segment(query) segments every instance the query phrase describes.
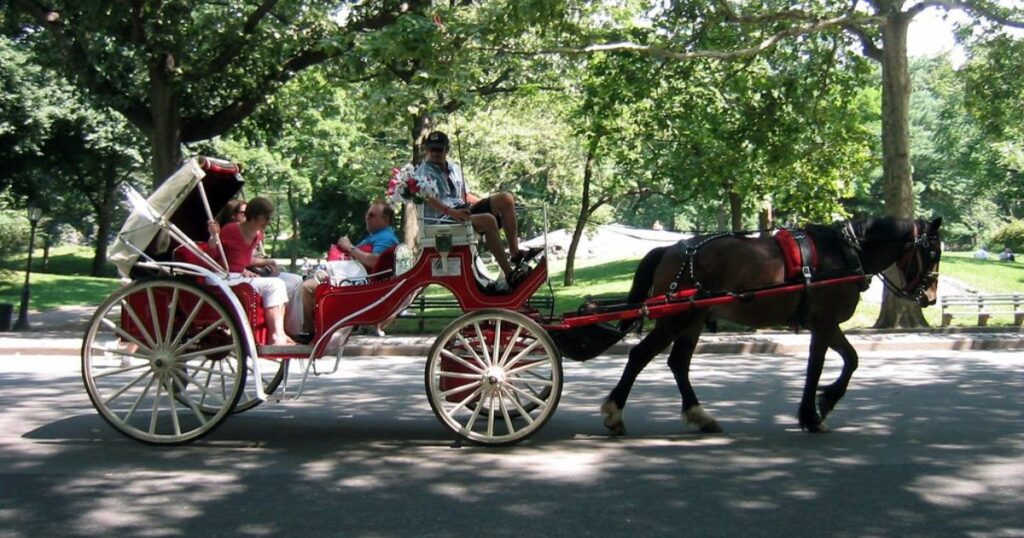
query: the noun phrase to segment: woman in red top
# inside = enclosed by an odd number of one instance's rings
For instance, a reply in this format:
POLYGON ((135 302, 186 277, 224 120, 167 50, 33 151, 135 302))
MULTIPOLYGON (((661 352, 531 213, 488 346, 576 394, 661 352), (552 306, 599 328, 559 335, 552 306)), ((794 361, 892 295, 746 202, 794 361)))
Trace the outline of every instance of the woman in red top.
MULTIPOLYGON (((269 223, 274 210, 273 204, 267 198, 257 197, 249 202, 245 210, 246 219, 242 222, 230 222, 222 228, 214 221, 210 221, 209 228, 211 235, 210 245, 215 249, 219 240, 227 259, 232 284, 243 282, 249 283, 261 294, 272 345, 291 345, 295 343, 288 337, 288 333, 296 334, 302 330, 302 308, 296 307, 286 309, 286 305, 300 292, 302 280, 298 275, 280 272, 274 259, 253 257, 253 253, 264 238, 264 230, 269 223), (266 267, 273 276, 261 277, 250 271, 254 267, 266 267)), ((292 305, 300 305, 295 299, 292 305)))

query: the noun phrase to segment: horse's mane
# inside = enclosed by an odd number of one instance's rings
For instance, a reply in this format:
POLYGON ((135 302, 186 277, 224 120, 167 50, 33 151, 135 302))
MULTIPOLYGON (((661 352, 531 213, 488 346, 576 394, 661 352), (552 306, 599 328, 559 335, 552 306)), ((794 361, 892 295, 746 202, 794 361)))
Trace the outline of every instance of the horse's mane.
POLYGON ((900 219, 892 217, 883 217, 879 218, 869 218, 852 221, 851 223, 858 238, 866 242, 880 242, 913 235, 916 222, 911 219, 900 219))

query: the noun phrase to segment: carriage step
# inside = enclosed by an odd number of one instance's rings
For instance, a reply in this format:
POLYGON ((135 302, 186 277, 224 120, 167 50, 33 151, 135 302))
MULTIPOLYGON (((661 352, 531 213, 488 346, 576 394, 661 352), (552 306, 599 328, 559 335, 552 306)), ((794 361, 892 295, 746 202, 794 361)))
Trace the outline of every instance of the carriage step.
POLYGON ((313 349, 311 345, 261 345, 257 348, 260 356, 264 358, 308 358, 313 349))

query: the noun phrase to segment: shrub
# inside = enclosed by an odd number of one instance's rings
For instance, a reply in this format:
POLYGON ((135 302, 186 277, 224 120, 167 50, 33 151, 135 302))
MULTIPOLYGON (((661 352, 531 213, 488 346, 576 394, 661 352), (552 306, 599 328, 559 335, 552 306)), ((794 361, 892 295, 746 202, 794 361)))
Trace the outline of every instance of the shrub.
POLYGON ((30 226, 27 220, 21 213, 7 210, 0 210, 0 258, 6 258, 13 255, 25 254, 27 247, 30 230, 30 226))
POLYGON ((1013 251, 1018 253, 1024 251, 1024 220, 1019 219, 1008 222, 1001 226, 992 234, 990 243, 997 252, 1002 250, 1003 248, 1008 247, 1013 251))

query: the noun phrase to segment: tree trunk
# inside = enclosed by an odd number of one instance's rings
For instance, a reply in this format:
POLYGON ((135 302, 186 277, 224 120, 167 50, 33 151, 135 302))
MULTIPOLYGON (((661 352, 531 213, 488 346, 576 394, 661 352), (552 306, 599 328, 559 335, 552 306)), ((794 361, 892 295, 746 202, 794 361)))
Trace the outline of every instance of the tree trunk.
POLYGON ((728 190, 728 197, 730 217, 731 231, 743 231, 743 207, 741 195, 731 188, 728 190))
POLYGON ((296 272, 298 267, 297 260, 299 251, 300 233, 299 223, 297 216, 299 205, 297 198, 294 193, 293 184, 288 183, 287 198, 290 213, 289 217, 289 221, 291 225, 292 233, 289 242, 289 250, 290 262, 289 271, 296 272))
POLYGON ((766 201, 764 207, 758 212, 758 224, 761 237, 769 237, 772 235, 773 223, 773 215, 772 206, 770 201, 766 201))
MULTIPOLYGON (((909 126, 909 106, 911 90, 907 56, 907 34, 911 17, 897 9, 892 9, 888 14, 887 23, 882 26, 882 134, 883 156, 883 192, 886 216, 900 218, 914 218, 914 198, 912 185, 909 126)), ((885 288, 880 314, 874 326, 880 328, 928 326, 920 307, 911 302, 898 299, 885 288)), ((895 276, 887 271, 887 276, 895 276)))
POLYGON ((97 232, 94 250, 94 255, 90 270, 90 275, 96 277, 106 276, 109 237, 112 226, 113 213, 118 201, 118 187, 117 168, 112 162, 103 167, 104 182, 102 192, 97 193, 97 198, 94 208, 96 212, 97 226, 97 232))
MULTIPOLYGON (((427 114, 418 114, 412 117, 412 123, 410 131, 411 145, 411 161, 416 167, 424 160, 423 144, 426 138, 432 130, 434 126, 433 118, 427 114)), ((403 206, 403 215, 402 219, 403 229, 403 243, 414 249, 419 232, 419 217, 416 205, 406 202, 403 206)))
POLYGON ((590 206, 590 191, 598 146, 602 135, 595 134, 591 137, 586 160, 584 172, 583 190, 580 209, 567 255, 564 273, 563 285, 567 287, 574 285, 574 263, 579 243, 586 225, 595 208, 590 206))
POLYGON ((153 188, 157 187, 177 169, 182 159, 181 146, 181 121, 170 73, 174 59, 168 54, 164 54, 159 61, 154 60, 149 70, 150 76, 150 111, 152 118, 152 131, 148 132, 152 154, 153 188))

